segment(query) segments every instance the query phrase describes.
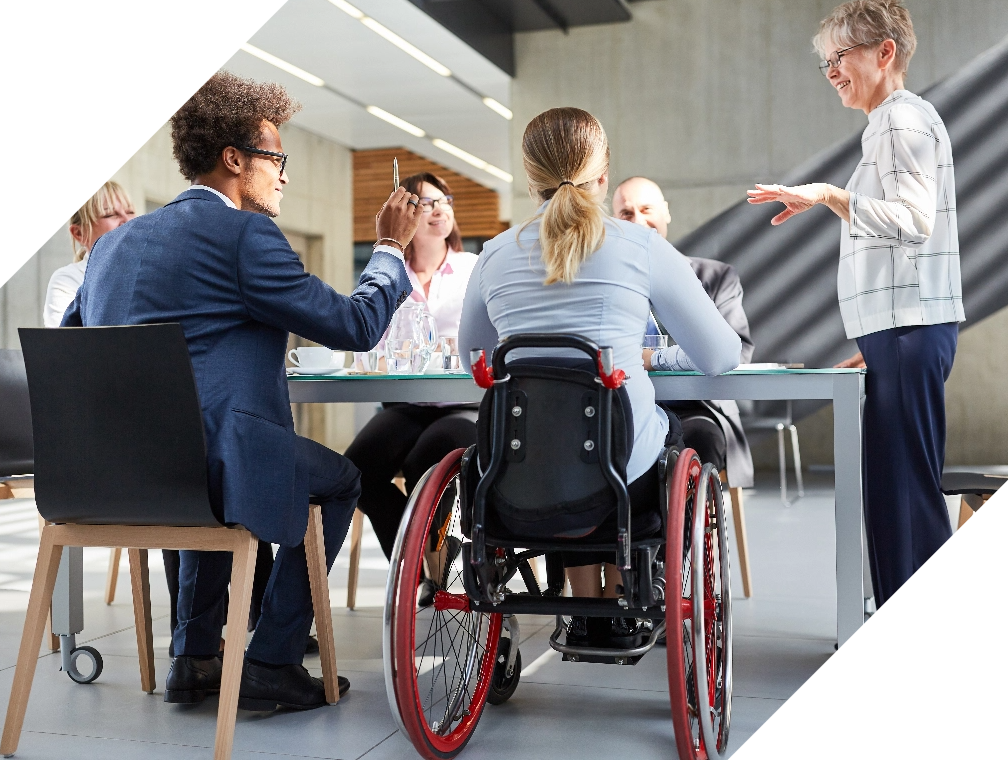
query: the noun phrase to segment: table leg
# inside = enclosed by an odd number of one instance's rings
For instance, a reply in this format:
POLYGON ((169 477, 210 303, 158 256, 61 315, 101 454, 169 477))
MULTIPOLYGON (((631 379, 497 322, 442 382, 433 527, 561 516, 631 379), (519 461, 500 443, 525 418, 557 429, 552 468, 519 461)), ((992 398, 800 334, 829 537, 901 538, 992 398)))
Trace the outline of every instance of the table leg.
POLYGON ((837 602, 837 644, 842 645, 864 623, 864 607, 862 539, 862 447, 862 423, 864 380, 863 374, 838 374, 834 379, 833 407, 834 419, 835 507, 837 602))

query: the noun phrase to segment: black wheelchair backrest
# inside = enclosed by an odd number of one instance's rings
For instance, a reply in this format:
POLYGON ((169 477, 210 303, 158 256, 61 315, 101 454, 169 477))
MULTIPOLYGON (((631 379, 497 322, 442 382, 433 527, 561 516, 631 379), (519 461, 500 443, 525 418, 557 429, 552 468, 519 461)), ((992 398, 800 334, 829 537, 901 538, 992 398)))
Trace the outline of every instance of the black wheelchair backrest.
POLYGON ((597 364, 598 346, 577 336, 525 335, 503 340, 494 353, 495 386, 487 391, 481 405, 478 428, 478 454, 483 478, 477 491, 485 494, 487 530, 491 535, 536 538, 573 538, 591 533, 620 503, 620 491, 626 500, 626 464, 632 447, 633 425, 628 396, 622 387, 614 391, 602 385, 597 364), (582 358, 538 357, 507 360, 507 353, 520 348, 553 349, 578 349, 589 357, 582 358))

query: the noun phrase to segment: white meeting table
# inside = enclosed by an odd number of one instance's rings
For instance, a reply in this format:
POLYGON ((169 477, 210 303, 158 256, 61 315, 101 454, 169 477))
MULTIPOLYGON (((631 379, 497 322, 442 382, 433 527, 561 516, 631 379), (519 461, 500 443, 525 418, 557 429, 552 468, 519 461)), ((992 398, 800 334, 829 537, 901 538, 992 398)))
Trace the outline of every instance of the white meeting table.
MULTIPOLYGON (((711 378, 698 373, 656 372, 650 374, 659 401, 721 399, 750 400, 830 400, 833 406, 834 434, 837 620, 837 640, 841 646, 864 622, 862 491, 862 407, 864 396, 864 371, 857 369, 742 369, 711 378)), ((466 374, 428 374, 424 375, 375 375, 289 376, 289 385, 291 403, 401 402, 438 402, 467 403, 480 402, 484 392, 466 374)))

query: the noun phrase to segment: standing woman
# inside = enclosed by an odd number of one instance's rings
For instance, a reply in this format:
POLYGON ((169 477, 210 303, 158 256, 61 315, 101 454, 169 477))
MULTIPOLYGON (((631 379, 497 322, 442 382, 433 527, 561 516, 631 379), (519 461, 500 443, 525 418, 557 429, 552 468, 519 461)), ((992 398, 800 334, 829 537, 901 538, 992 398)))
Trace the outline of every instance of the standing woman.
MULTIPOLYGON (((427 470, 456 448, 464 448, 476 442, 477 405, 405 404, 386 404, 360 431, 345 453, 361 472, 361 494, 357 505, 368 516, 386 557, 390 556, 407 499, 391 481, 401 470, 408 494, 427 470)), ((406 271, 413 285, 412 301, 423 303, 433 316, 439 337, 457 337, 463 301, 469 279, 477 260, 476 255, 462 251, 461 235, 454 218, 452 190, 444 180, 429 172, 406 177, 401 185, 418 197, 423 214, 419 228, 405 250, 406 271)))
POLYGON ((824 59, 819 66, 846 107, 864 110, 869 120, 862 138, 863 158, 844 190, 824 183, 792 187, 758 185, 749 191, 750 203, 782 202, 787 208, 771 220, 775 226, 817 204, 825 204, 842 219, 838 284, 840 308, 848 338, 856 338, 860 352, 843 365, 867 367, 864 419, 865 465, 865 514, 870 565, 876 602, 880 606, 951 536, 951 526, 940 484, 946 440, 944 386, 953 365, 959 324, 965 319, 962 301, 952 152, 945 126, 932 105, 904 88, 904 79, 916 42, 909 13, 899 0, 854 0, 839 6, 822 22, 813 43, 824 59))

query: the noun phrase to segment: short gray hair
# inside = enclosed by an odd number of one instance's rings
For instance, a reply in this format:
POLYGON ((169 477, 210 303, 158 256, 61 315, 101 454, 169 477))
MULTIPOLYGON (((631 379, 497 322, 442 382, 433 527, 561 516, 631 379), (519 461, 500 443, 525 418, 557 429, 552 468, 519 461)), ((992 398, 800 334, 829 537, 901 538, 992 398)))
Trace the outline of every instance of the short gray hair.
POLYGON ((917 44, 909 11, 900 0, 851 0, 837 7, 821 21, 819 29, 812 42, 817 52, 823 57, 832 52, 826 48, 833 42, 846 47, 878 40, 892 39, 896 44, 895 63, 899 70, 905 74, 917 44))

